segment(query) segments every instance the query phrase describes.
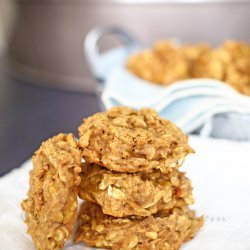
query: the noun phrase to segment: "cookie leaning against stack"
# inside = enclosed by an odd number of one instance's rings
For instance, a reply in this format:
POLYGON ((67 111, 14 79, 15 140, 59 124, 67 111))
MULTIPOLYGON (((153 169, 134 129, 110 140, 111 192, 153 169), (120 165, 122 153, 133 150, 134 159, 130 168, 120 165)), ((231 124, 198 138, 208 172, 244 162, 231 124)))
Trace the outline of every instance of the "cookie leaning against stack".
POLYGON ((28 226, 28 232, 32 237, 36 249, 43 250, 58 250, 63 248, 65 242, 70 239, 77 213, 77 188, 80 183, 80 178, 79 174, 81 170, 81 156, 75 140, 73 134, 64 135, 60 134, 42 143, 41 147, 37 150, 32 158, 33 168, 30 172, 30 187, 28 193, 28 198, 22 202, 22 207, 25 213, 26 217, 25 221, 28 226))
POLYGON ((196 218, 194 213, 187 206, 193 203, 191 181, 182 173, 178 171, 185 159, 186 155, 194 151, 188 146, 188 138, 172 123, 159 117, 155 111, 148 109, 142 109, 138 111, 123 107, 118 107, 102 113, 98 113, 86 119, 79 128, 79 145, 82 156, 86 162, 82 166, 81 183, 79 189, 79 196, 85 200, 78 217, 78 226, 75 238, 75 242, 83 242, 90 246, 103 247, 115 249, 167 249, 176 250, 186 241, 193 237, 203 223, 203 218, 196 218))

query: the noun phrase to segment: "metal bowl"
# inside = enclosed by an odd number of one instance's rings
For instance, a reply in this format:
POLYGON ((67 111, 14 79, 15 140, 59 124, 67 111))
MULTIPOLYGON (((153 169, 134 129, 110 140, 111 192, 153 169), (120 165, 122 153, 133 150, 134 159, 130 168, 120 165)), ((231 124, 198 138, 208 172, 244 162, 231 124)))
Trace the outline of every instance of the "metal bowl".
MULTIPOLYGON (((114 25, 122 27, 130 32, 145 46, 150 46, 154 41, 171 37, 178 37, 183 42, 193 42, 204 41, 215 45, 229 38, 246 41, 250 41, 250 0, 244 0, 172 0, 79 0, 63 1, 47 0, 42 1, 28 0, 16 0, 19 11, 19 18, 10 42, 10 50, 9 54, 11 75, 26 81, 62 88, 93 92, 96 88, 95 82, 92 75, 82 54, 82 42, 88 31, 97 26, 110 26, 114 25)), ((108 38, 103 44, 115 43, 113 38, 108 38)))

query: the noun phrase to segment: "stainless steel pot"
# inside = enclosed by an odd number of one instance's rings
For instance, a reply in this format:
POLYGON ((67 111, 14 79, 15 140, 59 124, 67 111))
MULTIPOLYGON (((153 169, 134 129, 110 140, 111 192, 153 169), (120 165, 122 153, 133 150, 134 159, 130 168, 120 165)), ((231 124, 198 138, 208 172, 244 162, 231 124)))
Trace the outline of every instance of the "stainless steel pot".
MULTIPOLYGON (((213 44, 218 44, 229 38, 250 41, 250 0, 180 0, 76 0, 66 1, 46 0, 42 1, 28 0, 16 0, 19 10, 19 18, 10 43, 10 51, 9 55, 12 75, 30 82, 56 86, 63 88, 87 91, 95 91, 95 82, 88 68, 82 53, 82 43, 87 32, 96 26, 119 26, 130 32, 145 46, 149 46, 156 40, 177 37, 183 42, 193 42, 204 41, 213 44)), ((117 43, 110 37, 103 43, 107 45, 117 43)))

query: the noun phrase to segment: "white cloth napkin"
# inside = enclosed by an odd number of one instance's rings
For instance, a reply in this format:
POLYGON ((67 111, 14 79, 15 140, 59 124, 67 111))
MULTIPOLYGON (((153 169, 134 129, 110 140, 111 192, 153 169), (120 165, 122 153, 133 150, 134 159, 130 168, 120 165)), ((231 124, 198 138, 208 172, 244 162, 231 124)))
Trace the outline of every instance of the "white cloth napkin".
POLYGON ((137 109, 144 107, 154 108, 162 117, 169 119, 175 123, 187 133, 191 133, 202 126, 210 119, 216 115, 223 113, 237 113, 243 116, 250 115, 250 98, 240 94, 224 83, 213 79, 196 79, 180 81, 167 87, 155 85, 142 80, 136 77, 127 71, 124 66, 114 66, 107 76, 107 78, 103 86, 103 91, 101 97, 105 108, 108 109, 114 106, 128 106, 137 109))
MULTIPOLYGON (((190 138, 190 144, 196 151, 196 155, 190 155, 184 165, 181 169, 187 172, 188 177, 192 179, 196 203, 193 207, 197 210, 198 214, 205 216, 205 225, 193 240, 185 244, 182 249, 187 250, 250 250, 250 183, 249 179, 250 173, 250 142, 232 142, 223 140, 193 137, 190 138)), ((21 200, 25 198, 28 187, 28 171, 32 167, 30 159, 19 168, 0 178, 0 250, 33 250, 34 248, 30 237, 25 233, 26 227, 23 221, 24 217, 20 207, 21 200)), ((76 249, 81 250, 92 249, 81 245, 72 245, 68 243, 65 249, 70 250, 76 249)))

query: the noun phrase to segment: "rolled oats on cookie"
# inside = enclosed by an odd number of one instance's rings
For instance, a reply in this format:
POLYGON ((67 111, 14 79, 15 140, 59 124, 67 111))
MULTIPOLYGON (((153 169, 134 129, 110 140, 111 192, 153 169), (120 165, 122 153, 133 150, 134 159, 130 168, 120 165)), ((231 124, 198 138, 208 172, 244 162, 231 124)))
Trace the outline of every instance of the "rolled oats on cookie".
POLYGON ((193 152, 192 148, 188 144, 188 137, 170 121, 162 118, 153 110, 144 108, 138 111, 125 107, 115 107, 106 112, 98 113, 84 120, 82 124, 79 128, 79 146, 81 150, 82 157, 89 163, 95 163, 103 166, 111 170, 119 172, 151 172, 157 168, 164 173, 169 172, 171 168, 176 168, 182 165, 187 155, 193 152))
POLYGON ((77 188, 80 183, 81 161, 81 156, 75 140, 73 134, 60 134, 42 143, 41 147, 37 150, 32 158, 33 168, 30 172, 30 187, 28 193, 28 198, 22 202, 22 207, 25 213, 26 217, 25 221, 28 227, 28 232, 32 237, 35 247, 40 250, 58 250, 63 248, 65 241, 70 239, 77 212, 77 188))
POLYGON ((148 217, 140 217, 132 216, 124 218, 118 218, 106 215, 103 214, 101 208, 93 203, 83 202, 78 218, 78 225, 75 237, 75 243, 83 242, 87 245, 93 247, 110 248, 116 250, 128 250, 126 249, 147 250, 157 249, 162 250, 178 250, 184 242, 189 240, 194 237, 197 232, 203 224, 203 217, 197 218, 192 210, 186 208, 175 208, 172 210, 164 211, 148 217))
POLYGON ((190 180, 182 173, 176 170, 167 175, 162 173, 158 170, 151 173, 145 173, 141 172, 137 173, 121 173, 108 170, 95 164, 89 164, 85 163, 82 165, 81 182, 79 189, 79 195, 82 199, 99 204, 101 206, 103 213, 117 217, 122 217, 131 215, 144 216, 148 216, 162 210, 172 209, 174 207, 180 207, 193 204, 192 189, 190 180))

